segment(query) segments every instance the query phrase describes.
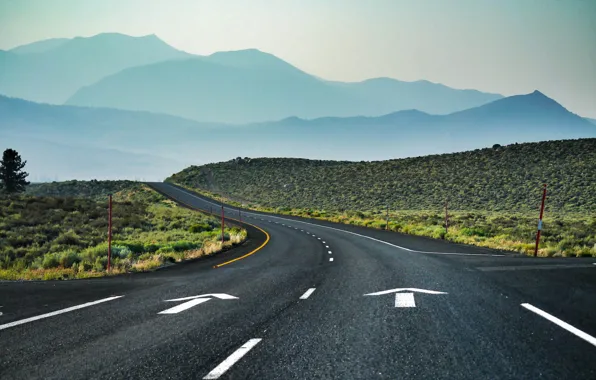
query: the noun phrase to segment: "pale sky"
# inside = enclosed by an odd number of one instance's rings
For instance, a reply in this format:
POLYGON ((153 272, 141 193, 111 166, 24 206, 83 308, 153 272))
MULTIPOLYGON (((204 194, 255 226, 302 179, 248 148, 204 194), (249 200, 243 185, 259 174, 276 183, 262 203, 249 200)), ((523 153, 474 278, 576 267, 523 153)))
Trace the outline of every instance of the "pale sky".
POLYGON ((117 32, 136 36, 155 34, 174 47, 192 53, 204 55, 219 51, 255 48, 274 54, 307 72, 329 80, 355 81, 384 76, 409 81, 424 79, 457 88, 470 88, 509 95, 531 92, 538 89, 580 115, 596 118, 596 0, 251 0, 0 0, 0 49, 7 49, 33 41, 56 37, 89 36, 104 32, 117 32))

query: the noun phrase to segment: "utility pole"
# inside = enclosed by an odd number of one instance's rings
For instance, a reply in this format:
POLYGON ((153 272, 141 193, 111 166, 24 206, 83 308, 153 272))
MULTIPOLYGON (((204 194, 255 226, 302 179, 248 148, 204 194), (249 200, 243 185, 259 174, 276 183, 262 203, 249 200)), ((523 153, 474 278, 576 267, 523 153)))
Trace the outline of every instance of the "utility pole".
POLYGON ((545 206, 545 202, 547 190, 547 184, 544 184, 543 187, 542 201, 541 204, 540 213, 537 231, 536 238, 535 248, 534 253, 534 257, 537 257, 539 244, 541 233, 543 221, 543 215, 545 206))
POLYGON ((108 194, 108 199, 109 202, 108 207, 108 253, 107 270, 109 273, 111 269, 111 265, 112 237, 112 194, 108 194))
POLYGON ((448 232, 448 199, 446 199, 445 202, 445 234, 449 233, 448 232))
POLYGON ((221 241, 223 246, 224 240, 224 221, 225 223, 224 216, 224 207, 222 203, 221 208, 221 241))

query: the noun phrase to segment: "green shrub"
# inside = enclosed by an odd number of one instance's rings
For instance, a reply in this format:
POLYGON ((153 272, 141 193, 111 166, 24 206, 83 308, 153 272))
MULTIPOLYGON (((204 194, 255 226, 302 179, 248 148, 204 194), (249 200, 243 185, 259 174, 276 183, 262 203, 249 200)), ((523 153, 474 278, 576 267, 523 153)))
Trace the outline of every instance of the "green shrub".
POLYGON ((74 264, 78 264, 81 260, 81 259, 76 251, 71 250, 56 254, 58 258, 59 265, 64 268, 71 268, 74 264))
POLYGON ((188 231, 192 233, 198 233, 206 231, 210 231, 213 229, 212 228, 209 224, 205 223, 201 224, 194 224, 189 227, 188 231))
POLYGON ((55 239, 54 243, 57 244, 75 246, 79 246, 83 244, 83 243, 80 236, 76 234, 73 230, 70 230, 66 232, 61 234, 55 239))
POLYGON ((42 264, 42 268, 44 269, 57 268, 60 264, 58 259, 55 254, 46 254, 43 258, 42 264))

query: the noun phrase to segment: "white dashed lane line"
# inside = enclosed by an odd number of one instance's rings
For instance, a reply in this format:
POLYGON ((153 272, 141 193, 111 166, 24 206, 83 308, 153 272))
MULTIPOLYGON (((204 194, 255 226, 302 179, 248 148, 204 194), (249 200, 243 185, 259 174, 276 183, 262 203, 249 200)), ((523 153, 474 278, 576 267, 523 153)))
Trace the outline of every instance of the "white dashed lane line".
POLYGON ((300 298, 302 300, 308 299, 313 292, 314 292, 316 288, 311 288, 307 290, 300 298))
POLYGON ((596 338, 563 321, 544 311, 532 305, 524 302, 521 306, 531 311, 540 316, 564 329, 580 338, 593 345, 596 346, 596 338))
POLYGON ((108 298, 102 299, 97 301, 89 302, 63 309, 48 313, 16 321, 1 325, 0 326, 0 330, 1 330, 17 326, 23 324, 47 318, 81 309, 96 305, 102 303, 118 299, 124 296, 114 296, 108 298))
POLYGON ((232 354, 209 373, 202 379, 217 379, 223 375, 227 371, 238 361, 260 342, 263 339, 251 339, 247 342, 232 354))
POLYGON ((333 258, 329 258, 329 261, 332 262, 335 260, 333 258))

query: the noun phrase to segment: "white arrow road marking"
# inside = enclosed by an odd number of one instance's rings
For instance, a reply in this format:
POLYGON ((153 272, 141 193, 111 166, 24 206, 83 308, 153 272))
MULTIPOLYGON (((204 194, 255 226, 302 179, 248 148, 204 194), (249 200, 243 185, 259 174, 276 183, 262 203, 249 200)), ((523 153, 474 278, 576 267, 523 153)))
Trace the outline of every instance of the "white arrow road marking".
POLYGON ((206 375, 203 379, 217 379, 221 376, 238 361, 245 355, 263 339, 251 339, 247 342, 221 363, 214 369, 206 375))
POLYGON ((524 302, 521 306, 535 313, 552 322, 582 339, 595 346, 596 346, 596 338, 555 317, 544 311, 532 305, 524 302))
POLYGON ((414 296, 414 293, 396 293, 395 296, 395 307, 416 307, 414 296))
POLYGON ((113 300, 123 297, 124 296, 115 296, 107 298, 67 308, 44 314, 24 319, 1 325, 0 326, 0 330, 1 330, 27 323, 46 318, 73 311, 113 300))
POLYGON ((173 302, 184 301, 199 298, 204 298, 209 297, 221 299, 223 300, 238 299, 238 297, 237 297, 222 293, 216 293, 212 294, 206 294, 195 296, 180 298, 176 299, 166 300, 166 302, 173 302))
POLYGON ((169 309, 160 312, 157 314, 176 314, 188 309, 197 305, 208 301, 212 299, 210 298, 197 298, 181 304, 169 309))
POLYGON ((159 314, 176 314, 186 310, 200 304, 208 301, 214 298, 225 300, 238 299, 237 297, 222 293, 216 293, 212 294, 206 294, 195 296, 186 297, 174 299, 166 300, 166 302, 173 302, 188 301, 186 302, 171 308, 165 310, 158 313, 159 314))
POLYGON ((383 295, 393 293, 401 292, 403 291, 414 292, 430 294, 449 294, 445 292, 444 292, 429 290, 414 288, 395 288, 397 289, 393 289, 366 294, 364 295, 367 296, 372 296, 383 295))
POLYGON ((375 296, 388 294, 395 293, 395 307, 405 308, 404 307, 412 308, 416 307, 414 295, 414 292, 429 294, 448 294, 444 292, 423 289, 413 288, 397 288, 393 289, 382 291, 366 294, 363 296, 375 296), (400 293, 405 292, 407 293, 400 293))

